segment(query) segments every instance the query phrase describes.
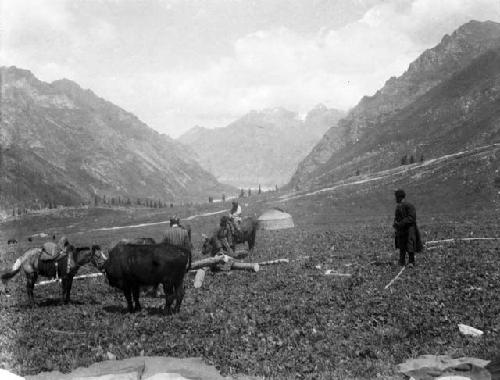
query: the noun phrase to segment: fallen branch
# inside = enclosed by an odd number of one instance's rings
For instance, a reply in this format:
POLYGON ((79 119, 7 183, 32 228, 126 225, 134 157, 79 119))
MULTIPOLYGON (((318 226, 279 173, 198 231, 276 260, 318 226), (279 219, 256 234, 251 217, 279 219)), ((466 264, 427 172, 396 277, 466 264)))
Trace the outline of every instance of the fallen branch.
POLYGON ((338 272, 331 270, 326 270, 325 273, 325 275, 329 275, 343 277, 352 277, 352 274, 348 273, 344 273, 338 272))
POLYGON ((429 245, 447 243, 458 241, 482 241, 487 240, 485 241, 492 240, 500 240, 500 237, 495 237, 493 238, 457 238, 438 240, 432 241, 428 241, 424 244, 429 245))
POLYGON ((206 270, 209 268, 207 267, 196 270, 196 273, 194 281, 194 288, 199 288, 202 286, 204 278, 205 278, 206 270))
POLYGON ((257 272, 260 270, 259 265, 258 263, 249 263, 233 262, 231 266, 231 269, 235 269, 248 270, 252 271, 257 272))
POLYGON ((84 332, 69 331, 57 330, 50 330, 51 332, 56 333, 70 335, 86 335, 86 333, 84 332))
POLYGON ((218 256, 211 257, 194 262, 191 265, 191 269, 194 270, 200 269, 214 264, 225 263, 226 263, 233 259, 229 256, 225 255, 216 255, 218 256))
POLYGON ((396 281, 406 268, 406 266, 404 266, 396 276, 397 277, 395 277, 386 285, 384 289, 387 289, 396 281))
MULTIPOLYGON (((76 276, 72 279, 74 279, 93 278, 102 276, 104 274, 102 273, 91 273, 91 274, 76 276)), ((60 282, 61 280, 61 278, 57 278, 59 279, 54 279, 43 281, 41 281, 35 284, 35 286, 45 285, 53 283, 60 282)))
MULTIPOLYGON (((220 260, 211 264, 224 264, 228 267, 224 270, 230 269, 241 270, 248 270, 258 272, 260 268, 258 263, 248 263, 236 262, 230 259, 226 261, 220 260)), ((191 270, 190 273, 195 273, 194 284, 194 288, 201 288, 206 274, 206 271, 210 268, 207 266, 195 270, 191 270)))
POLYGON ((289 263, 289 259, 276 259, 274 260, 267 261, 263 262, 261 262, 258 264, 262 266, 275 264, 282 263, 289 263))
POLYGON ((429 247, 426 247, 426 250, 430 250, 439 249, 440 247, 440 245, 436 244, 437 245, 433 245, 429 247))

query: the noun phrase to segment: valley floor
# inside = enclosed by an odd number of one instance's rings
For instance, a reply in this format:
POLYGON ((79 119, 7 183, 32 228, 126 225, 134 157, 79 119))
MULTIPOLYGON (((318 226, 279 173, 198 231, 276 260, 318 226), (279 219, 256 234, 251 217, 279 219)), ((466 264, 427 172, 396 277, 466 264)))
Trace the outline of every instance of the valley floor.
MULTIPOLYGON (((417 255, 417 267, 405 270, 389 289, 383 289, 399 271, 392 236, 392 209, 385 215, 316 216, 306 211, 314 208, 289 206, 298 227, 279 231, 258 231, 256 251, 246 261, 257 262, 277 258, 289 258, 291 263, 264 267, 257 273, 238 271, 210 273, 200 289, 193 289, 193 275, 188 275, 186 294, 180 314, 164 317, 160 311, 163 301, 158 298, 142 298, 143 312, 127 315, 122 294, 110 288, 103 278, 74 281, 71 305, 61 305, 57 299, 60 292, 56 284, 35 288, 36 308, 27 307, 24 276, 19 275, 9 283, 10 294, 0 294, 0 367, 25 375, 56 369, 64 371, 106 359, 108 351, 120 359, 144 354, 181 357, 202 356, 207 363, 216 365, 223 374, 245 374, 274 378, 403 379, 394 371, 397 364, 422 354, 444 354, 492 359, 500 350, 500 245, 498 241, 474 241, 445 244, 417 255), (457 330, 459 322, 485 331, 481 338, 466 337, 457 330), (344 277, 324 275, 328 269, 353 275, 344 277)), ((158 239, 166 227, 162 224, 118 230, 97 230, 103 227, 167 220, 167 214, 141 215, 96 210, 40 222, 24 221, 25 234, 46 229, 67 235, 76 244, 98 243, 107 248, 122 237, 152 236, 158 239)), ((471 214, 428 214, 419 216, 419 226, 426 240, 468 237, 498 237, 499 223, 497 213, 484 211, 471 214)), ((219 214, 191 219, 196 252, 192 260, 200 259, 200 234, 215 228, 219 214)), ((24 238, 15 250, 5 244, 1 247, 4 266, 11 265, 15 257, 28 246, 24 238)), ((259 213, 266 205, 258 200, 248 203, 247 213, 259 213)), ((176 210, 183 217, 197 213, 214 212, 221 205, 202 210, 176 210)), ((14 234, 13 224, 6 224, 1 231, 5 234, 14 234)))

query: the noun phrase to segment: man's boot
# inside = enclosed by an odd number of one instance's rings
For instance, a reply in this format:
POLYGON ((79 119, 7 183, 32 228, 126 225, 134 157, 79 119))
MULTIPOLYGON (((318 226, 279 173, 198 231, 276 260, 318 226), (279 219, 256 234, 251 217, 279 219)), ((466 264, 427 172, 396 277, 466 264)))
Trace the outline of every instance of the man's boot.
POLYGON ((404 250, 401 249, 400 252, 399 261, 399 265, 401 266, 405 266, 405 260, 406 262, 405 258, 406 254, 404 250))
POLYGON ((409 257, 409 266, 413 267, 415 264, 415 254, 414 252, 410 252, 408 253, 409 257))

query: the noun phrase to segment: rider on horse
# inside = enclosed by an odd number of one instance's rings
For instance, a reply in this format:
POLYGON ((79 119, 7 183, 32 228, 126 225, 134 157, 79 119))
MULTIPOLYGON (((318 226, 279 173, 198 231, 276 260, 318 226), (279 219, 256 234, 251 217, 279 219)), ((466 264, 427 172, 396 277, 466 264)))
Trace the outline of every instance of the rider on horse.
POLYGON ((171 217, 169 221, 170 225, 170 227, 174 228, 181 227, 180 220, 180 218, 176 216, 172 217, 171 217))
POLYGON ((233 236, 239 235, 241 231, 240 227, 241 219, 242 221, 241 215, 242 211, 241 207, 235 199, 232 203, 232 207, 230 211, 229 212, 229 227, 233 236))

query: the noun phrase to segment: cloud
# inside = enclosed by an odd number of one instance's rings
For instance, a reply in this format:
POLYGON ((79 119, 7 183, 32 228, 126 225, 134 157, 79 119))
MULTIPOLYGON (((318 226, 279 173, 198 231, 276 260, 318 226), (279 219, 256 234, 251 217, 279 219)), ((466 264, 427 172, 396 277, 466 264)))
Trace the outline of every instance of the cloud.
MULTIPOLYGON (((360 23, 352 25, 337 31, 323 32, 308 38, 286 28, 280 28, 252 33, 235 41, 232 54, 214 61, 202 69, 178 69, 144 75, 139 74, 129 79, 126 87, 134 89, 133 93, 141 93, 149 90, 149 94, 156 94, 158 99, 158 110, 154 110, 155 104, 150 104, 150 115, 161 113, 166 121, 160 126, 157 119, 145 119, 156 127, 172 131, 176 135, 196 123, 211 127, 221 126, 253 109, 282 106, 303 114, 320 102, 333 107, 345 109, 352 106, 364 95, 375 92, 391 75, 400 74, 420 50, 408 48, 409 40, 405 35, 382 35, 372 34, 369 26, 360 23)), ((134 96, 126 103, 132 106, 134 96)))
POLYGON ((374 94, 391 76, 401 75, 412 61, 426 49, 438 43, 443 36, 471 19, 500 21, 500 1, 445 0, 438 2, 431 0, 389 1, 372 7, 358 20, 335 30, 321 30, 313 35, 303 35, 284 27, 257 31, 241 37, 233 45, 232 54, 218 60, 203 69, 162 73, 166 108, 171 105, 172 115, 178 115, 177 126, 182 129, 182 118, 191 119, 190 115, 201 114, 199 122, 211 126, 221 125, 217 115, 241 115, 251 109, 279 106, 284 106, 302 114, 319 102, 335 107, 344 109, 354 106, 362 96, 374 94))
POLYGON ((253 109, 282 106, 303 114, 320 102, 332 107, 346 109, 353 106, 365 95, 370 95, 380 88, 389 77, 400 75, 419 54, 438 43, 443 36, 471 19, 500 21, 500 0, 376 0, 325 2, 319 2, 318 9, 308 0, 271 0, 251 2, 231 0, 207 1, 154 0, 143 2, 54 0, 42 2, 35 0, 3 0, 2 5, 2 61, 31 70, 44 81, 67 77, 132 112, 154 128, 176 136, 196 124, 212 127, 225 125, 253 109), (347 13, 344 21, 337 15, 339 11, 347 13), (236 21, 228 17, 229 11, 236 16, 236 21))
POLYGON ((43 80, 55 80, 67 75, 70 79, 72 74, 78 75, 81 70, 92 69, 94 62, 98 62, 96 59, 117 42, 117 34, 111 24, 97 17, 87 19, 77 15, 72 8, 75 3, 69 0, 54 0, 48 1, 26 0, 4 0, 2 4, 2 10, 0 17, 2 28, 2 41, 1 52, 4 64, 14 65, 34 70, 43 80))

